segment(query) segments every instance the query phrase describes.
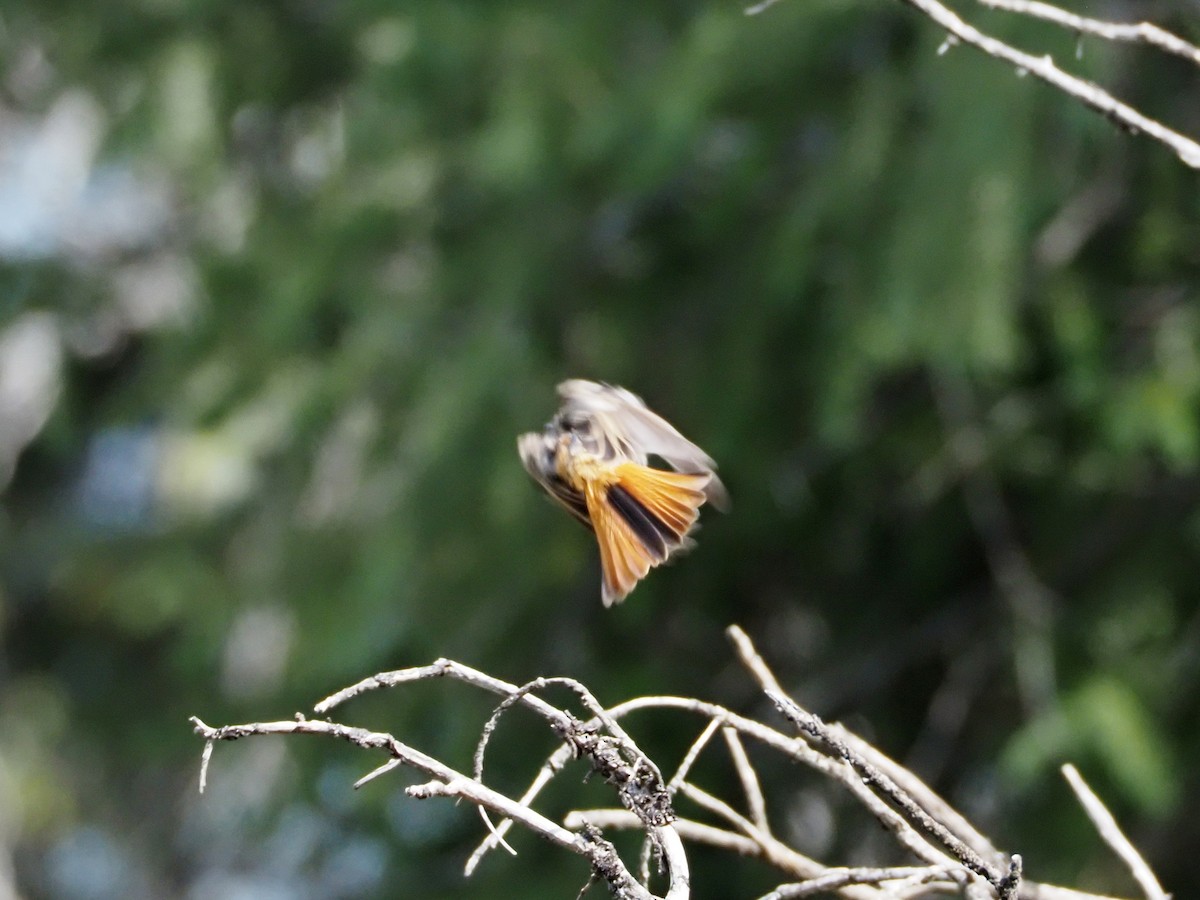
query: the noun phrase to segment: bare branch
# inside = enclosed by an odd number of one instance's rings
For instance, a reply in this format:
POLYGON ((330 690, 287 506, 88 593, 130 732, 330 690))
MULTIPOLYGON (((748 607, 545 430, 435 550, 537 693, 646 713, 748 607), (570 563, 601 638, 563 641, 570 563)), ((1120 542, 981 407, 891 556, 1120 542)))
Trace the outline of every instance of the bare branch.
MULTIPOLYGON (((572 718, 568 727, 552 720, 552 725, 559 734, 567 738, 567 744, 574 753, 591 758, 595 769, 619 789, 622 800, 630 810, 645 817, 647 825, 655 827, 669 824, 673 817, 669 801, 669 792, 656 765, 637 746, 630 736, 610 717, 589 690, 575 679, 560 678, 538 678, 514 690, 496 708, 485 724, 474 757, 473 778, 482 782, 486 746, 497 725, 501 715, 524 697, 552 685, 566 686, 576 693, 588 708, 613 736, 612 740, 597 736, 593 728, 580 728, 579 723, 572 718)), ((485 826, 498 844, 515 853, 506 843, 483 807, 478 808, 485 826)))
POLYGON ((233 740, 254 736, 297 734, 319 735, 341 739, 365 749, 386 751, 400 764, 411 767, 444 784, 456 784, 461 795, 472 802, 519 821, 531 830, 558 845, 585 856, 590 852, 581 836, 567 830, 532 810, 450 768, 436 759, 402 743, 390 735, 328 721, 300 719, 224 726, 215 729, 193 716, 192 722, 197 733, 210 743, 233 740))
POLYGON ((803 732, 832 750, 869 787, 878 791, 903 811, 905 817, 944 846, 962 865, 994 886, 1001 900, 1010 900, 1015 896, 1016 886, 1007 888, 1007 875, 1000 872, 933 818, 889 777, 855 753, 827 727, 819 717, 803 709, 787 697, 772 691, 767 694, 784 715, 803 732))
MULTIPOLYGON (((718 719, 742 733, 830 777, 838 777, 839 764, 812 749, 802 739, 786 736, 764 724, 736 714, 720 706, 693 698, 661 696, 634 698, 608 710, 608 715, 616 721, 636 711, 664 709, 682 710, 710 719, 718 719)), ((521 798, 522 803, 531 803, 542 790, 573 756, 570 747, 563 747, 554 752, 539 771, 521 798)), ((475 850, 466 865, 467 875, 471 874, 485 855, 496 846, 495 838, 490 834, 475 850)), ((498 835, 503 836, 512 825, 502 821, 497 826, 498 835)), ((592 721, 584 724, 585 729, 599 723, 592 721)))
POLYGON ((1073 764, 1064 764, 1061 770, 1099 834, 1127 866, 1148 900, 1170 900, 1170 896, 1163 889, 1154 874, 1141 855, 1124 834, 1108 809, 1087 784, 1073 764))
POLYGON ((1055 87, 1108 118, 1119 127, 1133 134, 1143 133, 1173 150, 1182 162, 1193 168, 1200 168, 1200 144, 1144 115, 1136 109, 1120 101, 1099 86, 1070 74, 1057 67, 1051 55, 1034 56, 983 33, 965 21, 938 0, 903 0, 934 21, 961 42, 969 45, 994 58, 1010 63, 1020 72, 1026 72, 1055 87))
POLYGON ((662 854, 667 869, 671 874, 670 885, 665 900, 687 900, 690 893, 690 877, 686 853, 681 839, 676 829, 670 826, 649 831, 662 854))
MULTIPOLYGON (((946 30, 948 37, 939 50, 942 54, 958 43, 966 44, 989 56, 1014 66, 1018 74, 1030 74, 1106 117, 1118 127, 1131 134, 1143 134, 1171 149, 1182 162, 1193 168, 1200 168, 1200 143, 1150 118, 1097 85, 1060 69, 1050 55, 1035 56, 980 31, 939 0, 902 0, 946 30)), ((1051 6, 1030 0, 980 0, 1002 8, 1022 7, 1019 11, 1090 33, 1116 40, 1139 40, 1176 54, 1195 59, 1196 48, 1156 26, 1119 26, 1072 16, 1051 6)), ((750 15, 761 13, 775 4, 778 0, 763 0, 745 11, 750 15)))
MULTIPOLYGON (((371 690, 441 677, 449 677, 502 696, 510 696, 519 690, 518 686, 503 681, 472 668, 442 657, 429 666, 415 667, 377 674, 339 691, 316 704, 313 710, 319 715, 326 715, 343 703, 371 690)), ((551 722, 558 721, 566 722, 569 718, 562 712, 533 694, 521 696, 520 702, 551 722)))
MULTIPOLYGON (((447 676, 504 697, 483 730, 472 778, 385 734, 326 721, 293 720, 212 728, 195 718, 192 725, 205 742, 201 775, 204 784, 214 743, 258 734, 315 734, 338 738, 366 749, 384 751, 390 759, 357 781, 358 787, 402 765, 424 772, 432 781, 406 789, 416 799, 443 797, 464 801, 503 817, 473 853, 465 868, 469 875, 489 849, 504 845, 504 834, 515 822, 590 861, 593 882, 604 881, 617 900, 654 900, 648 886, 650 852, 663 864, 668 880, 666 900, 688 900, 690 875, 684 840, 757 858, 794 880, 767 896, 781 898, 833 893, 850 900, 901 900, 951 891, 982 900, 1112 900, 1095 895, 1022 880, 1021 856, 1006 857, 912 773, 842 727, 825 723, 780 693, 778 681, 744 632, 734 626, 728 632, 743 663, 786 717, 799 726, 800 736, 787 736, 772 727, 693 697, 644 696, 605 710, 586 687, 570 678, 540 678, 518 687, 452 661, 376 675, 328 698, 317 707, 323 712, 366 690, 447 676), (849 869, 831 868, 792 849, 770 833, 760 779, 742 743, 749 737, 843 785, 925 866, 849 869), (516 801, 482 784, 483 750, 502 712, 519 704, 538 714, 563 741, 540 768, 524 794, 516 801), (593 810, 569 814, 561 827, 531 808, 538 794, 573 757, 584 757, 616 790, 625 810, 593 810), (678 710, 707 720, 666 785, 657 768, 619 723, 628 713, 678 710), (750 817, 687 779, 700 755, 720 729, 749 805, 750 817), (645 883, 639 883, 598 828, 640 829, 646 836, 644 857, 645 883), (591 716, 586 722, 538 697, 537 691, 561 684, 580 697, 591 716), (677 817, 670 800, 675 793, 728 824, 730 829, 677 817)), ((1147 900, 1165 900, 1160 889, 1147 900)))
MULTIPOLYGON (((885 802, 845 763, 831 758, 817 751, 800 738, 790 738, 761 723, 738 715, 717 705, 694 699, 662 696, 637 698, 610 709, 609 714, 615 719, 637 710, 670 708, 684 710, 707 717, 724 717, 725 724, 842 784, 890 831, 903 846, 918 858, 935 865, 951 865, 955 861, 936 847, 885 802)), ((548 783, 553 773, 565 764, 567 756, 561 749, 547 761, 522 799, 528 803, 548 783)), ((471 859, 476 865, 479 858, 495 845, 489 836, 476 850, 471 859)), ((507 825, 502 821, 498 826, 499 833, 504 835, 507 825)))
POLYGON ((1080 16, 1039 0, 977 0, 982 4, 991 8, 1003 10, 1053 23, 1081 34, 1090 34, 1109 41, 1139 43, 1155 47, 1167 53, 1180 56, 1200 66, 1200 48, 1150 22, 1130 23, 1118 23, 1080 16))
MULTIPOLYGON (((762 845, 746 836, 683 817, 676 819, 674 826, 685 841, 705 844, 734 852, 745 857, 762 857, 762 845)), ((642 828, 639 818, 623 809, 609 808, 576 810, 570 811, 563 819, 564 828, 577 830, 588 824, 600 829, 632 830, 642 828)), ((822 871, 821 864, 806 858, 806 869, 813 871, 822 871)), ((797 877, 803 877, 801 873, 796 873, 797 877)))
POLYGON ((678 787, 686 778, 700 753, 709 742, 716 731, 722 724, 720 718, 713 718, 690 747, 668 784, 668 790, 674 793, 678 787))
MULTIPOLYGON (((750 835, 725 830, 690 819, 680 819, 674 825, 682 839, 690 842, 703 844, 737 853, 743 856, 760 859, 792 878, 803 879, 818 877, 827 870, 825 866, 764 833, 755 831, 751 824, 750 835)), ((576 828, 590 822, 597 827, 627 830, 640 827, 637 818, 625 810, 580 810, 569 813, 564 820, 565 827, 576 828)), ((868 889, 855 890, 848 889, 840 893, 851 900, 880 900, 878 892, 868 889)))
MULTIPOLYGON (((205 792, 207 784, 207 773, 213 751, 214 743, 212 740, 207 740, 202 753, 198 788, 201 795, 205 792)), ((198 724, 202 724, 199 719, 193 720, 198 724)))
POLYGON ((739 659, 758 683, 761 689, 766 693, 774 692, 780 694, 786 693, 767 664, 758 653, 748 635, 738 625, 731 625, 726 628, 726 635, 733 645, 739 659))
POLYGON ((888 775, 928 813, 984 858, 992 861, 995 866, 999 867, 1008 865, 1008 860, 995 846, 955 809, 913 773, 861 738, 838 723, 826 725, 867 761, 888 775))
MULTIPOLYGON (((319 702, 314 708, 318 714, 325 714, 337 706, 367 691, 441 677, 449 677, 505 697, 488 725, 494 729, 494 718, 514 703, 522 705, 539 714, 570 747, 569 753, 590 760, 595 771, 619 789, 622 800, 633 811, 645 817, 648 826, 657 827, 669 824, 673 817, 668 793, 656 765, 639 748, 587 689, 576 680, 567 678, 538 678, 524 686, 514 685, 454 661, 443 658, 428 666, 416 667, 374 675, 319 702), (533 692, 551 685, 564 685, 576 692, 596 718, 594 723, 584 724, 574 717, 541 699, 533 692), (612 736, 600 734, 596 728, 602 723, 612 736)), ((494 836, 501 837, 504 832, 498 828, 494 836)), ((488 732, 486 728, 481 746, 485 744, 488 732)))
MULTIPOLYGON (((564 745, 557 750, 538 772, 533 781, 518 800, 523 805, 529 805, 556 774, 564 767, 571 757, 570 748, 564 745)), ((494 832, 490 832, 472 853, 464 867, 464 875, 471 876, 485 855, 503 842, 504 836, 512 826, 512 820, 506 819, 498 823, 494 832)))
MULTIPOLYGON (((608 883, 615 896, 624 900, 651 900, 652 895, 636 881, 610 843, 591 830, 575 833, 558 825, 548 818, 386 734, 326 721, 314 721, 298 716, 295 720, 227 726, 212 728, 195 717, 190 721, 209 747, 217 741, 272 734, 311 734, 339 738, 366 749, 384 750, 394 759, 435 779, 433 783, 410 789, 410 795, 419 799, 434 796, 454 796, 518 822, 536 834, 589 860, 594 873, 608 883)), ((690 889, 686 859, 682 857, 682 843, 668 825, 651 830, 661 849, 671 878, 667 897, 671 900, 687 900, 690 889)), ((612 765, 608 746, 594 745, 589 748, 597 754, 591 758, 594 767, 600 771, 612 765)), ((626 772, 626 781, 637 780, 633 772, 626 772)), ((566 714, 545 705, 563 718, 566 714)), ((618 780, 622 772, 612 773, 618 780)), ((646 813, 639 810, 644 822, 646 813)))
POLYGON ((938 867, 892 867, 888 868, 829 868, 821 875, 796 884, 782 885, 758 900, 791 900, 818 895, 851 885, 874 885, 892 881, 899 881, 914 885, 926 885, 936 881, 946 882, 941 888, 951 888, 955 885, 951 879, 952 870, 938 867))
MULTIPOLYGON (((931 864, 946 865, 953 861, 930 843, 901 816, 874 793, 867 781, 860 777, 848 760, 843 759, 842 763, 826 774, 846 786, 867 809, 913 854, 931 864)), ((776 698, 783 698, 803 716, 811 716, 785 697, 776 678, 743 630, 736 625, 726 628, 726 634, 734 645, 740 659, 760 685, 764 692, 778 705, 776 698)), ((829 759, 822 754, 815 754, 825 760, 829 759)), ((816 752, 805 745, 809 752, 816 752)))
POLYGON ((378 767, 374 770, 358 779, 353 785, 354 789, 357 790, 378 777, 401 765, 401 760, 393 758, 378 767))
POLYGON ((722 733, 746 797, 751 819, 760 830, 769 835, 770 831, 767 817, 765 801, 756 772, 749 759, 736 729, 727 726, 722 728, 722 733))
POLYGON ((728 804, 704 790, 687 782, 682 782, 679 787, 682 794, 704 809, 724 819, 744 834, 761 843, 768 836, 750 821, 739 813, 728 804))

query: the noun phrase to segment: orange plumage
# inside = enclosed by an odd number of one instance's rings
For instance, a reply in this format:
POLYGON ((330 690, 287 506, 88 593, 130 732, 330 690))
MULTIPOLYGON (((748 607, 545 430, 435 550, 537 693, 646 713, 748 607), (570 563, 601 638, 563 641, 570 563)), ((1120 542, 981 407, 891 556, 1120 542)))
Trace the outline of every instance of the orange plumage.
POLYGON ((579 520, 596 532, 602 571, 602 598, 606 606, 622 601, 650 569, 668 560, 673 553, 692 544, 689 534, 695 526, 700 508, 707 500, 724 509, 728 499, 711 458, 629 392, 621 388, 574 379, 558 386, 565 403, 542 433, 527 433, 517 440, 524 466, 541 486, 579 520), (649 466, 649 456, 658 456, 678 471, 668 471, 649 466))

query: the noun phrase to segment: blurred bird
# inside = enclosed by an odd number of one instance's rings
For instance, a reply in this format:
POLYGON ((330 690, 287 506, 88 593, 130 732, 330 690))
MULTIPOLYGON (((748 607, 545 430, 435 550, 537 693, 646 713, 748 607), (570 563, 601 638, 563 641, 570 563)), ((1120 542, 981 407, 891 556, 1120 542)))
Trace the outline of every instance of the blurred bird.
POLYGON ((631 392, 619 387, 578 379, 562 382, 557 389, 563 404, 541 433, 531 432, 518 437, 518 449, 525 468, 547 493, 596 534, 602 565, 602 598, 606 607, 622 601, 650 569, 666 561, 672 554, 693 544, 689 535, 706 500, 723 511, 728 508, 728 494, 715 472, 715 462, 631 392), (649 456, 659 457, 677 471, 668 471, 649 466, 649 456))

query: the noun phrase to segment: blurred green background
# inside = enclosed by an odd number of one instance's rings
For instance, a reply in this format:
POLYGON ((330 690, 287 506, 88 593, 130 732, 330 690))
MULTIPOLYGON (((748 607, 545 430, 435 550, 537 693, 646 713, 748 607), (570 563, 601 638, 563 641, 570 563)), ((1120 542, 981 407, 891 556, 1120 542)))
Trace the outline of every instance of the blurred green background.
MULTIPOLYGON (((691 694, 769 717, 721 635, 732 621, 747 628, 801 704, 849 724, 929 780, 1041 879, 1127 896, 1136 890, 1073 802, 1056 767, 1075 761, 1178 897, 1199 895, 1200 797, 1200 476, 1200 200, 1196 176, 1159 145, 1125 134, 1046 87, 961 47, 939 56, 942 34, 902 4, 788 0, 753 18, 729 3, 140 0, 26 0, 0 13, 0 898, 575 897, 586 867, 523 834, 467 883, 460 867, 484 829, 471 809, 404 798, 402 771, 353 793, 351 783, 379 762, 350 747, 312 740, 256 740, 217 748, 206 797, 195 794, 200 749, 186 716, 217 723, 284 718, 364 675, 450 656, 517 682, 553 673, 579 677, 611 704, 643 692, 691 694), (621 608, 602 610, 593 539, 542 498, 517 461, 514 436, 547 420, 563 377, 594 377, 630 387, 718 459, 735 502, 730 516, 707 513, 695 553, 653 574, 621 608)), ((988 28, 1102 82, 1176 128, 1200 134, 1196 71, 1184 62, 979 12, 988 28)), ((759 754, 779 835, 832 863, 901 860, 874 823, 814 776, 759 754)), ((464 768, 493 699, 443 683, 370 696, 343 712, 464 768)), ((520 789, 554 742, 538 723, 515 712, 500 725, 487 765, 498 788, 520 789)), ((761 865, 695 852, 698 897, 753 897, 779 881, 761 865)), ((666 715, 628 723, 667 769, 704 723, 666 715)), ((542 807, 551 815, 612 799, 572 769, 542 807)), ((1151 17, 1196 39, 1195 8, 1159 4, 1151 17)), ((734 781, 715 753, 700 781, 733 799, 734 781)))

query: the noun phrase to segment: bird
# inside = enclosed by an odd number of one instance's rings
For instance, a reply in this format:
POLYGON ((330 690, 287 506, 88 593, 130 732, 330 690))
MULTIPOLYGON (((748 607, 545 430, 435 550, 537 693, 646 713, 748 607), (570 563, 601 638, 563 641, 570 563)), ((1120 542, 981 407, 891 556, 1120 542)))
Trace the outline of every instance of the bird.
POLYGON ((716 473, 716 462, 654 411, 637 395, 616 385, 572 378, 557 385, 561 406, 542 431, 519 435, 517 449, 526 470, 543 490, 596 535, 601 561, 601 597, 605 608, 623 601, 649 571, 695 543, 689 535, 696 526, 700 507, 707 501, 720 511, 729 509, 728 493, 716 473), (650 466, 651 456, 663 460, 672 470, 650 466))

